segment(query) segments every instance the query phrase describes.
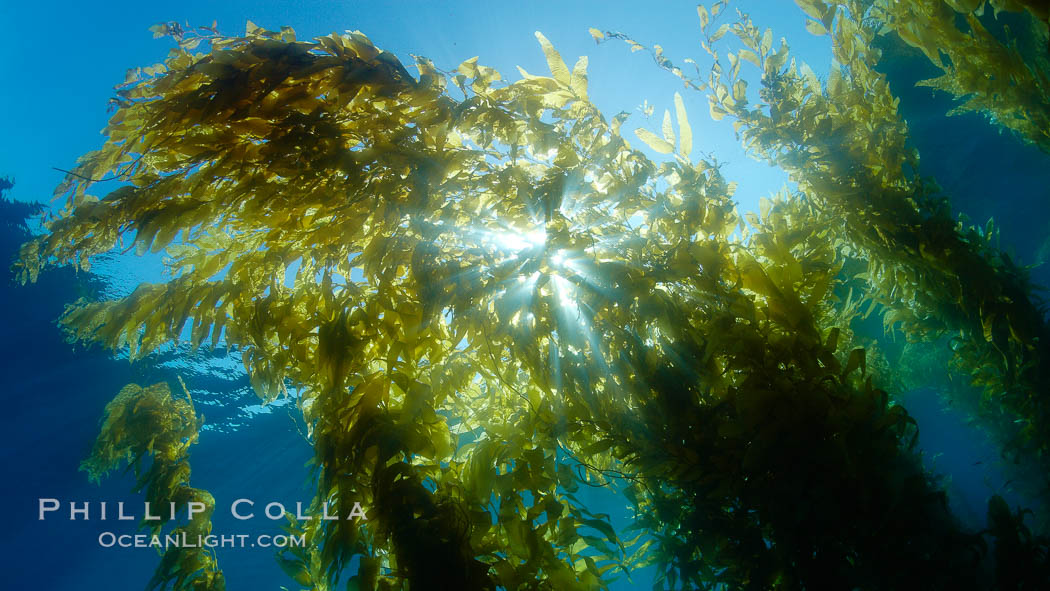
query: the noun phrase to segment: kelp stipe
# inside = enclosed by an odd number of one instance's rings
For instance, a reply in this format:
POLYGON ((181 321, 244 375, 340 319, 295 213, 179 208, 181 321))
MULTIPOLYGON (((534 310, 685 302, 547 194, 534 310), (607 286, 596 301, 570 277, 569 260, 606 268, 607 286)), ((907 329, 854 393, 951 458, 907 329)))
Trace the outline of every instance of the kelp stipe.
POLYGON ((144 492, 146 501, 156 510, 157 520, 147 520, 145 516, 139 527, 149 527, 152 535, 175 536, 190 543, 165 548, 154 575, 147 585, 147 590, 198 591, 225 591, 225 580, 213 553, 201 541, 211 533, 211 518, 215 503, 211 493, 190 486, 189 447, 196 443, 202 420, 196 415, 188 390, 184 399, 174 397, 165 382, 143 388, 130 383, 105 407, 103 424, 89 457, 82 462, 81 469, 87 472, 92 480, 99 481, 110 472, 126 464, 133 470, 137 481, 135 492, 144 492), (163 529, 178 512, 186 512, 190 519, 165 533, 163 529))
POLYGON ((1034 583, 1050 581, 1050 541, 1047 537, 1033 534, 1024 522, 1026 511, 1021 510, 1011 511, 1005 500, 997 495, 993 495, 988 502, 988 532, 995 540, 996 584, 998 589, 1033 589, 1038 588, 1034 583))

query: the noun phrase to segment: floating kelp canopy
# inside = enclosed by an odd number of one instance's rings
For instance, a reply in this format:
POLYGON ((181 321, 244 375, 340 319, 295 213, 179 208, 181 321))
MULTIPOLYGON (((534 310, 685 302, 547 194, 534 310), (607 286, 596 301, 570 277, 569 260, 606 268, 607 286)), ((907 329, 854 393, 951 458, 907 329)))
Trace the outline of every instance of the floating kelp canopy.
MULTIPOLYGON (((877 63, 868 3, 799 2, 814 19, 811 31, 833 35, 837 66, 824 84, 745 16, 724 25, 724 2, 699 11, 712 73, 690 79, 660 53, 657 61, 709 96, 714 118, 731 117, 748 148, 786 169, 798 185, 741 219, 715 161, 692 158, 692 130, 681 98, 658 135, 640 130, 640 139, 668 159, 654 163, 620 134, 624 117, 607 120, 587 98, 586 57, 571 68, 539 33, 551 76, 528 74, 511 83, 473 58, 448 73, 417 57, 418 78, 358 32, 298 42, 293 32, 254 27, 239 39, 162 24, 179 45, 166 60, 120 86, 103 148, 85 156, 57 192, 68 197, 67 208, 47 221, 47 234, 24 245, 17 268, 24 281, 52 263, 88 266, 93 256, 121 247, 168 253, 169 282, 141 285, 125 299, 72 304, 61 321, 76 339, 128 350, 135 360, 189 333, 190 344, 237 347, 256 392, 266 401, 293 394, 308 427, 318 473, 314 513, 325 503, 345 515, 356 501, 368 508, 368 519, 292 523, 309 543, 279 558, 298 585, 313 589, 595 589, 638 566, 657 563, 663 588, 1027 588, 1048 579, 1046 546, 998 496, 991 503, 988 535, 963 531, 912 452, 917 429, 904 408, 891 402, 877 350, 853 331, 858 317, 876 312, 918 342, 955 334, 955 363, 976 372, 991 401, 1009 411, 1025 451, 1044 463, 1047 438, 1045 314, 1033 300, 1024 270, 996 250, 989 235, 951 220, 945 198, 916 174, 917 159, 877 63), (573 495, 581 480, 617 483, 637 516, 629 540, 573 495), (747 61, 762 71, 758 103, 739 73, 747 61), (127 182, 101 199, 88 192, 106 177, 127 182), (745 46, 735 51, 719 48, 729 32, 745 46)), ((156 470, 180 464, 196 432, 192 407, 162 387, 127 387, 110 406, 96 451, 86 465, 97 474, 130 454, 137 465, 149 454, 156 470), (161 434, 175 428, 179 447, 142 447, 137 413, 161 434)), ((215 561, 206 554, 165 560, 156 580, 179 589, 222 588, 215 561)), ((186 467, 157 498, 190 498, 186 467)))

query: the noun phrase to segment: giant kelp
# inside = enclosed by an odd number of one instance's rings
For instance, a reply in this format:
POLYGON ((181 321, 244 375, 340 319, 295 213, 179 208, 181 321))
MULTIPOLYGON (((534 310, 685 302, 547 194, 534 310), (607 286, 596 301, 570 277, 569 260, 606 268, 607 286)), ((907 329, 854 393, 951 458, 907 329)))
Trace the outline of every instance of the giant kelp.
POLYGON ((879 1, 871 3, 870 16, 883 24, 880 32, 893 33, 910 46, 920 50, 932 64, 942 71, 942 75, 919 83, 964 99, 949 113, 976 112, 986 115, 994 123, 1012 131, 1045 152, 1050 152, 1050 67, 1046 54, 1050 46, 1046 3, 1009 0, 944 0, 913 2, 879 1), (1013 17, 1014 26, 1004 23, 1008 15, 1013 17))
MULTIPOLYGON (((290 34, 252 30, 246 39, 213 39, 211 54, 194 57, 181 47, 166 64, 166 75, 121 91, 122 106, 111 123, 108 144, 71 174, 70 215, 49 222, 50 234, 24 248, 24 271, 31 277, 41 261, 33 253, 86 263, 91 254, 105 251, 127 229, 140 249, 168 248, 175 277, 167 285, 143 285, 125 300, 77 305, 62 320, 77 335, 117 347, 128 345, 133 359, 176 337, 191 318, 190 339, 194 347, 207 340, 240 346, 253 387, 267 400, 282 393, 287 381, 298 387, 320 470, 318 504, 362 503, 370 509, 368 522, 311 523, 319 559, 302 562, 301 576, 320 587, 336 580, 353 557, 363 556, 361 579, 389 586, 404 579, 418 589, 435 580, 456 588, 491 588, 493 570, 504 581, 542 579, 560 588, 592 586, 601 573, 577 529, 586 523, 610 531, 602 518, 592 517, 557 488, 572 483, 554 449, 524 409, 501 398, 465 411, 472 389, 483 402, 499 391, 489 357, 476 355, 486 324, 470 320, 478 301, 506 278, 493 276, 493 255, 462 234, 469 224, 491 242, 510 225, 534 225, 530 210, 545 209, 554 218, 561 187, 568 173, 534 161, 555 147, 556 167, 577 156, 564 128, 540 121, 543 115, 581 107, 574 94, 586 92, 582 65, 569 79, 531 78, 516 86, 486 94, 493 71, 468 61, 460 69, 478 96, 458 105, 443 93, 444 78, 421 60, 422 80, 413 80, 393 57, 376 49, 359 33, 298 44, 290 34), (112 168, 131 182, 101 201, 86 195, 85 189, 112 168), (469 435, 474 453, 454 449, 454 435, 469 435), (499 520, 489 518, 493 492, 499 494, 499 520), (495 215, 497 197, 518 202, 495 215), (498 136, 512 154, 500 154, 491 146, 498 136), (454 347, 465 336, 475 345, 458 353, 454 347), (453 306, 458 335, 443 313, 453 306), (547 524, 537 530, 530 522, 545 514, 547 524), (364 280, 352 280, 353 266, 363 271, 364 280)), ((614 191, 621 180, 606 173, 602 180, 614 191)))
POLYGON ((197 440, 202 419, 197 416, 188 392, 185 399, 173 397, 166 382, 143 388, 134 384, 127 385, 105 407, 103 424, 89 456, 80 466, 96 481, 125 464, 132 469, 136 478, 136 492, 144 492, 146 501, 157 511, 156 519, 142 518, 141 527, 148 526, 153 536, 161 535, 164 527, 176 513, 186 511, 191 517, 164 534, 190 542, 166 548, 147 589, 182 591, 221 591, 225 589, 225 580, 213 553, 201 541, 211 533, 211 518, 215 504, 211 493, 189 486, 190 468, 187 451, 197 440))
MULTIPOLYGON (((867 373, 868 353, 850 338, 856 301, 837 296, 850 281, 843 241, 892 254, 905 232, 859 241, 844 231, 820 190, 781 195, 742 223, 731 200, 734 189, 711 160, 691 160, 691 127, 681 99, 665 118, 661 136, 642 130, 640 138, 670 158, 659 165, 631 147, 620 133, 623 117, 608 120, 588 101, 585 57, 570 69, 543 35, 538 35, 551 76, 528 74, 511 84, 473 58, 447 74, 417 57, 418 79, 358 31, 300 43, 289 29, 274 33, 251 25, 243 38, 210 37, 206 53, 192 53, 193 36, 168 25, 181 44, 165 62, 120 89, 103 148, 86 156, 59 189, 69 206, 47 222, 48 233, 24 246, 18 270, 31 281, 45 264, 80 264, 121 244, 168 253, 169 282, 143 285, 124 299, 71 305, 61 322, 78 339, 129 350, 134 359, 188 334, 190 344, 239 347, 252 385, 265 400, 292 394, 305 417, 318 471, 315 509, 326 503, 345 516, 356 501, 368 508, 367 519, 291 523, 309 544, 279 558, 298 584, 324 590, 340 584, 353 560, 360 565, 348 582, 357 588, 588 589, 605 586, 621 570, 656 560, 670 587, 899 588, 917 579, 931 589, 979 586, 982 539, 960 530, 910 451, 914 422, 867 373), (591 515, 573 494, 580 480, 618 480, 638 512, 636 537, 623 541, 604 515, 591 515), (108 174, 128 182, 100 199, 87 192, 108 174), (452 83, 465 97, 455 101, 445 89, 452 83)), ((903 144, 886 143, 877 167, 904 167, 903 144)), ((821 141, 809 131, 798 142, 821 141)))
MULTIPOLYGON (((815 34, 832 35, 835 61, 824 85, 807 65, 792 60, 785 42, 774 48, 772 32, 755 27, 747 16, 716 26, 706 8, 700 8, 706 47, 715 61, 709 77, 692 79, 663 56, 660 63, 696 89, 709 92, 712 117, 730 117, 746 148, 787 171, 820 215, 843 225, 836 237, 847 256, 864 261, 867 269, 861 276, 869 286, 861 295, 884 308, 884 326, 902 330, 910 340, 932 342, 943 336, 952 337, 953 364, 986 393, 985 413, 999 423, 998 430, 1010 434, 1009 448, 1045 467, 1050 450, 1046 420, 1050 419, 1047 331, 1044 311, 1024 268, 998 249, 993 224, 972 228, 953 218, 947 199, 933 182, 918 175, 918 155, 908 144, 907 126, 897 113, 897 102, 883 76, 873 68, 881 56, 874 43, 878 21, 859 19, 869 15, 866 2, 826 2, 798 1, 812 19, 806 27, 815 34), (749 62, 760 69, 762 87, 755 103, 741 71, 749 62), (743 49, 721 53, 719 40, 729 33, 742 42, 743 49)), ((713 12, 719 13, 726 3, 717 3, 713 12)), ((1046 496, 1045 482, 1038 494, 1046 496)))
POLYGON ((908 450, 914 442, 913 420, 865 375, 865 350, 846 346, 848 340, 840 327, 821 328, 846 320, 817 302, 826 302, 841 262, 822 235, 828 228, 813 225, 813 210, 802 200, 773 202, 767 215, 756 219, 755 252, 734 264, 744 292, 727 285, 717 292, 726 300, 726 309, 704 309, 713 322, 706 326, 693 318, 676 334, 675 346, 691 345, 701 359, 717 360, 716 371, 697 374, 696 364, 673 362, 655 369, 660 379, 648 378, 652 392, 636 423, 629 463, 657 467, 674 486, 661 488, 638 503, 641 524, 658 533, 655 555, 663 567, 660 579, 672 588, 709 588, 718 583, 741 589, 900 588, 917 579, 930 588, 976 588, 979 584, 976 567, 982 544, 977 536, 964 534, 949 516, 943 495, 935 490, 908 450), (684 404, 685 399, 714 394, 708 404, 684 404), (752 304, 749 291, 760 296, 752 304))

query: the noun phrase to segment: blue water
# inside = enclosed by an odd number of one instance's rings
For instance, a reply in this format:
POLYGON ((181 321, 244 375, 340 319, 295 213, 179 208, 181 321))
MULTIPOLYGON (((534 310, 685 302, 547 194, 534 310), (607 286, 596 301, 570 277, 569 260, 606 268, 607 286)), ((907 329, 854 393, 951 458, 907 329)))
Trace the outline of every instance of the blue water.
MULTIPOLYGON (((4 589, 141 589, 150 578, 158 558, 152 549, 101 548, 97 540, 100 532, 137 533, 134 522, 115 521, 115 502, 126 501, 129 513, 141 516, 142 497, 131 492, 135 480, 131 474, 114 474, 96 487, 77 466, 87 455, 98 430, 103 407, 126 383, 150 384, 167 379, 175 383, 175 372, 153 369, 143 376, 143 369, 98 350, 72 350, 53 323, 81 281, 65 270, 45 275, 39 284, 22 287, 5 280, 0 288, 0 303, 17 313, 8 315, 0 351, 8 369, 2 396, 4 412, 0 414, 5 441, 1 454, 7 473, 1 499, 9 517, 1 535, 8 565, 17 565, 4 575, 4 589), (38 498, 55 498, 63 502, 62 510, 37 520, 38 498), (91 502, 89 520, 70 521, 67 502, 91 502), (109 502, 109 520, 99 521, 98 506, 101 501, 109 502)), ((278 411, 251 417, 251 428, 226 433, 206 429, 191 452, 192 484, 211 491, 219 506, 213 519, 214 533, 280 534, 279 523, 262 518, 236 522, 225 509, 234 499, 248 498, 258 502, 258 516, 266 502, 279 501, 292 508, 297 500, 308 504, 312 495, 306 481, 309 472, 303 466, 313 453, 286 412, 278 411)), ((276 581, 288 582, 267 549, 219 549, 218 558, 231 583, 230 589, 277 589, 276 581)), ((210 392, 210 403, 223 400, 233 410, 252 402, 243 376, 188 377, 198 398, 210 392), (208 391, 217 384, 224 389, 208 391)), ((198 402, 197 408, 209 421, 223 418, 223 409, 198 402)), ((4 244, 3 257, 10 258, 9 242, 4 244)))

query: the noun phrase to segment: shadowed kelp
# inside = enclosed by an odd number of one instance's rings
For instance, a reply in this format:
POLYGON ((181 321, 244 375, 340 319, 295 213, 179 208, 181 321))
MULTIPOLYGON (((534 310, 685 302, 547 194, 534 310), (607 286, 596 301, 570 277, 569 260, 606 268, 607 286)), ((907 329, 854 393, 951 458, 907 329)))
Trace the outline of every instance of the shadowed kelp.
MULTIPOLYGON (((1013 457, 1036 463, 1045 476, 1034 476, 1041 503, 1050 498, 1050 482, 1045 480, 1050 459, 1050 335, 1043 308, 1024 268, 998 249, 994 224, 969 228, 953 218, 947 199, 932 181, 918 177, 918 154, 908 145, 908 132, 884 77, 873 68, 882 55, 874 45, 879 13, 864 2, 798 2, 811 18, 806 28, 817 35, 831 34, 835 61, 824 85, 807 65, 794 62, 784 41, 774 48, 772 30, 758 30, 746 15, 717 26, 710 15, 721 13, 726 3, 700 9, 706 48, 716 62, 707 79, 691 79, 662 54, 660 63, 696 89, 709 92, 712 117, 730 117, 747 150, 787 170, 817 214, 828 221, 845 257, 862 261, 867 289, 855 293, 868 305, 866 316, 880 305, 887 333, 897 327, 912 341, 936 342, 942 337, 951 337, 953 367, 985 392, 984 415, 996 425, 1013 457), (755 103, 740 69, 757 65, 762 85, 755 103), (721 39, 729 33, 744 45, 739 51, 726 51, 721 39)), ((1008 97, 995 96, 1000 105, 1013 104, 1008 97)))

